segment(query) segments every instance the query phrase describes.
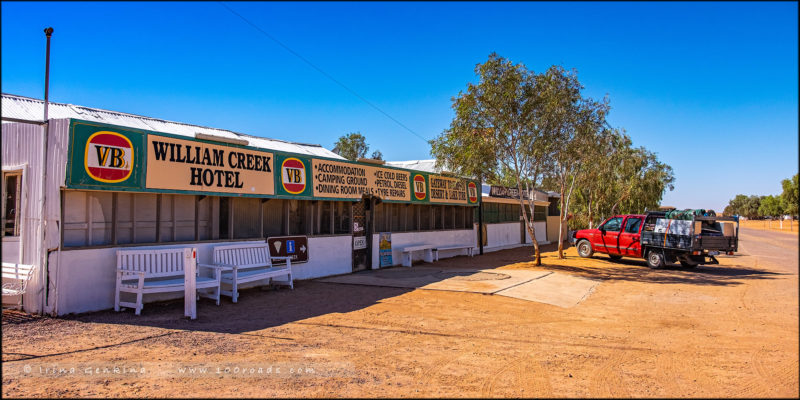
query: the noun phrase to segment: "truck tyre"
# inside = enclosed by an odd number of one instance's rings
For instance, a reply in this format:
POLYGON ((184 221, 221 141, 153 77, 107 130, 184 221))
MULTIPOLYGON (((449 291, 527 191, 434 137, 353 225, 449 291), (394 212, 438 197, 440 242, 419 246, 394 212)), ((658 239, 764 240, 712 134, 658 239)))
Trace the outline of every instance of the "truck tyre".
POLYGON ((653 269, 658 269, 664 266, 665 263, 663 254, 657 250, 650 250, 647 254, 647 266, 653 269))
POLYGON ((680 260, 680 265, 685 268, 694 268, 698 266, 699 264, 693 261, 690 261, 680 260))
POLYGON ((617 261, 621 259, 622 259, 623 256, 619 255, 610 255, 609 253, 609 258, 613 261, 617 261))
POLYGON ((584 258, 588 258, 592 256, 593 254, 593 250, 591 245, 589 241, 585 239, 583 239, 578 242, 577 246, 577 250, 580 257, 584 258))

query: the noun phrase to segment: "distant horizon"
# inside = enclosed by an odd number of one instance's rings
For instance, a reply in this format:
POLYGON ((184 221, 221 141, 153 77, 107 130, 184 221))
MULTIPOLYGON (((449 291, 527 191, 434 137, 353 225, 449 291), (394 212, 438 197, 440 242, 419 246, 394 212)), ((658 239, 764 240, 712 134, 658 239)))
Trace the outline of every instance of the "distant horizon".
POLYGON ((675 171, 675 191, 666 191, 660 204, 683 208, 706 208, 721 212, 735 195, 780 195, 780 181, 798 173, 798 43, 797 2, 632 3, 201 3, 79 3, 3 2, 2 7, 2 92, 42 100, 44 89, 44 28, 52 25, 50 100, 288 141, 316 143, 330 150, 339 136, 358 131, 365 135, 371 151, 380 150, 388 161, 431 159, 428 141, 448 127, 453 116, 451 99, 476 79, 473 69, 493 52, 540 73, 552 64, 576 69, 586 95, 598 99, 608 94, 612 109, 608 119, 612 126, 627 130, 635 146, 644 146, 675 171), (234 13, 251 20, 255 28, 234 13), (570 30, 562 29, 568 17, 570 30))

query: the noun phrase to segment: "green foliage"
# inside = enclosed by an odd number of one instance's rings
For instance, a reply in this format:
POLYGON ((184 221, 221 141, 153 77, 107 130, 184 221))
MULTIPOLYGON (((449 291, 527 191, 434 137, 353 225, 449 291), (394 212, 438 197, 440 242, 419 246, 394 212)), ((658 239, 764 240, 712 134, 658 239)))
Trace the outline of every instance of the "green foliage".
MULTIPOLYGON (((597 133, 592 144, 584 149, 584 160, 577 174, 576 181, 575 203, 573 207, 575 218, 570 221, 570 226, 575 229, 595 226, 605 218, 613 214, 639 213, 657 208, 665 190, 674 190, 674 174, 670 166, 660 162, 655 154, 642 147, 634 148, 630 137, 622 130, 606 128, 597 133)), ((556 182, 551 181, 547 187, 551 189, 557 189, 556 182)))
POLYGON ((468 83, 466 92, 459 92, 458 96, 452 99, 455 115, 448 129, 431 141, 431 154, 437 159, 437 165, 460 175, 478 177, 488 181, 503 181, 509 186, 516 186, 524 181, 534 184, 539 180, 544 168, 541 164, 544 143, 543 132, 537 124, 536 108, 539 101, 533 77, 523 64, 514 64, 492 52, 486 63, 476 65, 475 72, 479 79, 478 84, 468 83))
MULTIPOLYGON (((437 166, 463 176, 470 176, 491 182, 499 182, 519 189, 520 194, 534 188, 548 168, 551 158, 547 153, 552 147, 553 139, 547 129, 549 115, 544 111, 546 98, 543 87, 537 84, 537 77, 522 64, 517 65, 493 52, 486 62, 475 67, 478 84, 469 83, 465 92, 459 92, 458 96, 452 99, 455 115, 448 129, 431 141, 431 154, 437 159, 437 166)), ((528 213, 523 213, 526 217, 526 224, 534 243, 536 259, 540 264, 539 249, 531 223, 527 217, 528 213)), ((523 211, 526 206, 520 196, 520 206, 523 211)))
POLYGON ((781 195, 783 202, 785 212, 793 216, 798 215, 798 174, 796 174, 790 179, 784 179, 782 182, 783 193, 781 195))
POLYGON ((785 207, 782 200, 780 196, 770 196, 761 197, 759 206, 758 211, 758 215, 762 217, 780 217, 784 212, 785 207))
POLYGON ((755 195, 747 196, 739 193, 735 198, 729 201, 729 205, 725 209, 724 213, 727 215, 738 215, 750 218, 755 218, 759 216, 759 209, 761 201, 760 197, 755 195))
POLYGON ((736 195, 724 209, 724 215, 740 215, 748 218, 765 217, 777 217, 784 214, 797 215, 798 211, 798 175, 796 174, 791 178, 782 180, 783 193, 778 196, 758 196, 754 195, 748 196, 741 194, 736 195))
MULTIPOLYGON (((340 137, 334 145, 333 152, 349 160, 356 160, 359 158, 364 158, 369 148, 363 135, 358 132, 354 132, 340 137)), ((372 158, 382 159, 382 155, 380 151, 377 150, 372 153, 372 158)))
POLYGON ((659 161, 656 155, 642 147, 634 148, 630 138, 622 131, 608 127, 606 116, 610 109, 608 98, 597 101, 581 95, 582 88, 575 71, 553 66, 543 73, 535 74, 521 64, 515 64, 493 53, 485 63, 476 66, 477 84, 469 83, 466 90, 453 99, 454 117, 448 129, 431 142, 431 153, 437 160, 438 165, 458 174, 480 178, 487 183, 518 188, 522 191, 538 187, 562 193, 562 220, 573 209, 576 217, 569 222, 572 227, 584 227, 614 212, 627 213, 657 208, 665 190, 674 190, 674 175, 671 167, 659 161))
POLYGON ((379 160, 383 160, 383 156, 381 152, 379 150, 375 150, 370 157, 372 159, 379 160))

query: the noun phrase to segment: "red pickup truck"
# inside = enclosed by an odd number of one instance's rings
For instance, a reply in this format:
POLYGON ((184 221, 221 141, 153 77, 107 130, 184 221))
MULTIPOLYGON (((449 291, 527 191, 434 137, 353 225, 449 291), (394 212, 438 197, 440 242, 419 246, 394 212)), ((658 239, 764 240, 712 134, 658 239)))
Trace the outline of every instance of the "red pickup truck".
POLYGON ((679 261, 683 267, 695 267, 701 264, 719 264, 714 256, 721 253, 731 255, 738 250, 738 218, 717 216, 692 216, 692 220, 681 220, 667 219, 665 212, 657 211, 644 214, 616 215, 607 219, 596 229, 582 229, 574 232, 571 241, 576 245, 579 256, 590 257, 595 253, 606 253, 614 260, 624 257, 645 258, 650 268, 661 268, 669 262, 673 263, 679 261), (732 225, 723 226, 729 222, 736 222, 735 232, 732 225))

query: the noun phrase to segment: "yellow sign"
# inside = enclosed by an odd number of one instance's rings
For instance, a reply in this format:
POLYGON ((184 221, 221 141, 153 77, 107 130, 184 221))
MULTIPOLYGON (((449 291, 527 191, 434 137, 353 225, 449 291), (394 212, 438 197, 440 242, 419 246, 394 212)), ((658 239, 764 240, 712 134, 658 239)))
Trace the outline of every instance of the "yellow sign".
POLYGON ((451 178, 434 175, 429 175, 429 185, 430 201, 433 203, 453 203, 468 204, 467 196, 466 183, 463 179, 451 178))
POLYGON ((202 143, 202 142, 152 135, 148 135, 147 140, 148 152, 146 178, 146 187, 152 189, 165 189, 250 194, 270 195, 274 194, 273 153, 202 143))
POLYGON ((409 173, 405 171, 383 168, 319 159, 313 159, 313 196, 318 197, 358 199, 364 194, 370 194, 378 196, 384 200, 405 201, 410 201, 409 182, 409 173))

